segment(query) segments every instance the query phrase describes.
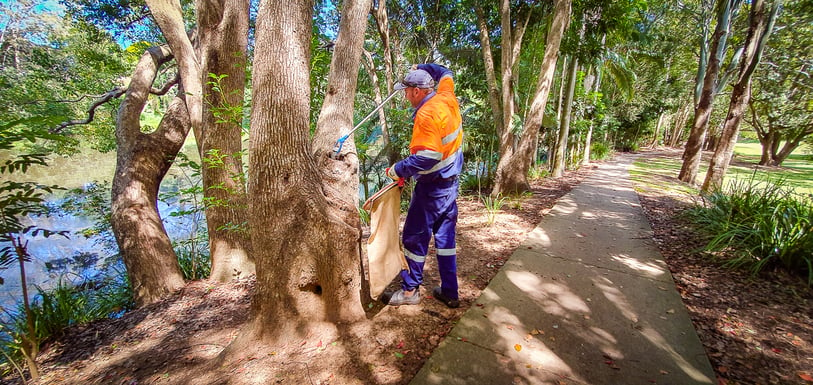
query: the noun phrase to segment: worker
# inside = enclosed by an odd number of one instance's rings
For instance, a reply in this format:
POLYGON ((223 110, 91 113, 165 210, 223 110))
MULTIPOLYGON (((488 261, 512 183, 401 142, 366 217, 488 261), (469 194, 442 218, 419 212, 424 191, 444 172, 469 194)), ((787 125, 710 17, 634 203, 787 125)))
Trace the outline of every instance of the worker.
POLYGON ((453 72, 446 67, 436 64, 422 64, 416 66, 395 86, 395 90, 402 90, 414 109, 412 135, 409 147, 411 155, 386 169, 387 176, 395 180, 403 178, 415 178, 415 184, 404 226, 402 238, 408 269, 401 271, 401 289, 392 294, 387 304, 396 306, 420 304, 421 299, 420 286, 423 282, 423 272, 431 237, 434 236, 441 286, 434 289, 431 295, 451 308, 459 308, 455 235, 458 212, 456 200, 458 193, 458 177, 463 165, 462 141, 463 137, 461 112, 454 90, 453 72))

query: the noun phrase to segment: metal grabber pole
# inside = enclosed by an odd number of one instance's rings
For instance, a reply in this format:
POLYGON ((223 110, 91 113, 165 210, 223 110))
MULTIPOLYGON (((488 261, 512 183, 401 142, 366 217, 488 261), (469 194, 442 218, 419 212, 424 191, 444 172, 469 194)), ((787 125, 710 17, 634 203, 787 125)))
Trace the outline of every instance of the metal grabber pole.
POLYGON ((358 122, 350 132, 339 138, 335 145, 331 154, 331 158, 336 159, 341 151, 344 143, 349 137, 349 136, 359 128, 387 103, 390 99, 394 97, 398 91, 394 91, 386 98, 373 110, 365 117, 359 122, 358 122))

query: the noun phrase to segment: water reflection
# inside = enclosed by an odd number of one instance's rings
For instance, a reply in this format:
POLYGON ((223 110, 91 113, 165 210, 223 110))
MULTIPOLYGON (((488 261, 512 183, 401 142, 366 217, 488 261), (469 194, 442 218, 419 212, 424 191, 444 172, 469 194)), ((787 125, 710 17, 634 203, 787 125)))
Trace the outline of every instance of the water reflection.
MULTIPOLYGON (((69 280, 78 282, 99 273, 97 267, 108 262, 115 251, 110 248, 110 239, 105 242, 103 234, 87 238, 77 232, 95 225, 93 219, 74 213, 63 211, 49 217, 30 217, 25 219, 26 224, 49 230, 67 231, 70 238, 55 236, 47 238, 40 236, 29 239, 28 249, 33 261, 26 263, 26 275, 30 296, 36 295, 35 285, 43 289, 55 287, 63 274, 69 280)), ((14 181, 33 181, 46 185, 56 185, 69 189, 85 189, 96 183, 111 181, 115 171, 116 154, 86 151, 69 157, 56 156, 51 159, 48 167, 36 166, 30 168, 26 174, 3 175, 14 181)), ((191 218, 170 216, 170 212, 188 209, 184 204, 159 202, 158 207, 171 239, 184 239, 192 236, 195 228, 191 218)), ((0 287, 0 306, 11 309, 21 300, 21 286, 18 263, 14 263, 0 273, 5 282, 0 287)), ((176 177, 182 173, 174 164, 160 186, 162 191, 178 190, 182 178, 176 177)), ((47 199, 50 207, 59 207, 65 199, 67 191, 58 191, 47 199)), ((198 160, 193 145, 185 147, 184 152, 198 160)), ((109 187, 104 193, 109 195, 109 187)))

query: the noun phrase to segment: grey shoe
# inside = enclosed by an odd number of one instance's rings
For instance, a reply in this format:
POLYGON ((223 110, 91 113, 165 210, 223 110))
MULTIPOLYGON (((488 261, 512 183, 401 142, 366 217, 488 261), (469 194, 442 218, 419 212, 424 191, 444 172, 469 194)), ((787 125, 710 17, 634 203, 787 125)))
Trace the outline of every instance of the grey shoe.
POLYGON ((447 305, 447 307, 452 308, 458 308, 460 305, 459 299, 453 299, 448 297, 443 294, 440 287, 436 287, 433 291, 433 297, 447 305))
POLYGON ((416 305, 420 303, 421 299, 420 294, 420 290, 416 288, 412 296, 407 296, 404 291, 400 289, 393 294, 388 301, 388 305, 392 306, 409 305, 416 305))

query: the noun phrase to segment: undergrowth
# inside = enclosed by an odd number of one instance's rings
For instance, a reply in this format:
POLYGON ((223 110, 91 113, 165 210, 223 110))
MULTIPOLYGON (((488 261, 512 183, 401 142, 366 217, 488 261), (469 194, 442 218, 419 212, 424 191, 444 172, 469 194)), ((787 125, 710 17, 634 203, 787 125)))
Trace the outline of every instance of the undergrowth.
POLYGON ((809 285, 813 284, 813 198, 795 194, 791 188, 785 188, 783 180, 759 182, 752 179, 732 182, 726 190, 719 190, 704 196, 703 203, 688 210, 687 214, 709 240, 705 250, 721 257, 727 266, 747 269, 755 275, 769 268, 784 268, 805 278, 809 285))

